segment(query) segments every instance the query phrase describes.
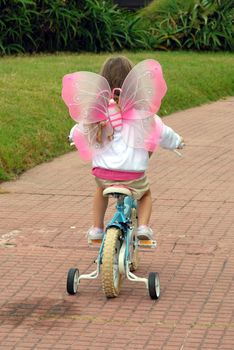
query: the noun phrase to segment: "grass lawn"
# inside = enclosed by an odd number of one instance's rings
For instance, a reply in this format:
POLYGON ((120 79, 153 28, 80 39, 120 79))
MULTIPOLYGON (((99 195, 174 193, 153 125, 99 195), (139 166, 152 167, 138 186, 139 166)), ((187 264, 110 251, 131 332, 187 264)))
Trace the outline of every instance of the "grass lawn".
MULTIPOLYGON (((104 60, 111 55, 105 54, 61 54, 57 55, 47 55, 6 57, 0 58, 0 181, 14 178, 25 170, 42 162, 69 151, 70 149, 67 143, 67 136, 73 123, 61 98, 61 87, 62 77, 67 73, 82 70, 98 72, 104 60)), ((204 53, 182 52, 147 52, 133 53, 123 52, 135 63, 147 58, 154 58, 162 64, 165 78, 168 86, 168 92, 163 102, 159 115, 164 116, 173 112, 220 99, 234 94, 234 77, 233 72, 234 66, 233 53, 204 53)))

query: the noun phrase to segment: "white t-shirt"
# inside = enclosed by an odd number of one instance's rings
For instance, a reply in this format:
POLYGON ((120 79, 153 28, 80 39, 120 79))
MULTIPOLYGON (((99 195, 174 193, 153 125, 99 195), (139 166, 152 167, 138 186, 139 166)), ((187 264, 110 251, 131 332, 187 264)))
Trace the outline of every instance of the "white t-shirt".
MULTIPOLYGON (((106 169, 126 171, 144 171, 148 168, 149 156, 149 152, 143 149, 138 149, 130 147, 125 143, 123 139, 120 131, 115 131, 113 140, 110 147, 100 154, 95 155, 92 162, 93 167, 98 167, 106 169)), ((167 149, 176 149, 181 142, 181 137, 176 133, 169 127, 163 124, 163 129, 160 141, 160 146, 167 149)))
MULTIPOLYGON (((138 172, 144 171, 148 168, 149 156, 148 150, 134 148, 127 145, 122 136, 121 132, 115 129, 112 141, 110 146, 101 153, 94 155, 92 162, 92 168, 98 167, 112 170, 138 172)), ((181 137, 171 128, 162 123, 163 127, 159 145, 163 148, 172 150, 177 148, 181 142, 181 137)), ((75 127, 71 128, 70 137, 72 140, 72 134, 75 127)))

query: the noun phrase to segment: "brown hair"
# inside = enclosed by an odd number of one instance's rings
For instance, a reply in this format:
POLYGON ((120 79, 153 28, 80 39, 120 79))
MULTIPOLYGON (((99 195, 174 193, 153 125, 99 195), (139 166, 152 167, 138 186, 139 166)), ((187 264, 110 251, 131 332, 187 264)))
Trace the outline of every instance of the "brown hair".
MULTIPOLYGON (((133 67, 134 66, 132 62, 126 57, 122 56, 118 56, 116 57, 112 57, 107 59, 104 63, 101 69, 100 74, 101 75, 107 80, 112 91, 115 88, 121 88, 126 77, 133 67)), ((106 125, 101 122, 98 123, 98 128, 96 136, 96 141, 100 144, 102 144, 103 133, 103 129, 106 125)), ((114 99, 118 104, 119 96, 119 91, 116 91, 114 95, 114 99)), ((108 136, 108 137, 110 141, 113 137, 114 129, 113 130, 113 134, 108 136)))
POLYGON ((116 57, 112 57, 107 59, 104 63, 100 72, 100 76, 101 74, 108 82, 112 91, 115 88, 121 88, 124 81, 126 77, 133 67, 134 66, 133 64, 127 57, 123 56, 118 56, 116 57))

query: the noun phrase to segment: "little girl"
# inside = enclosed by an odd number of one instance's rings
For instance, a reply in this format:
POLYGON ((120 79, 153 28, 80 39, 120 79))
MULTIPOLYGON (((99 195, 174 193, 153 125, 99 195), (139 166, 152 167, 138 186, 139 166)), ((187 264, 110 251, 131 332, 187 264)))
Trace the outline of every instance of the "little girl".
MULTIPOLYGON (((138 239, 153 239, 153 232, 149 225, 152 208, 152 202, 149 184, 146 173, 151 152, 151 148, 138 146, 134 148, 134 144, 128 141, 132 136, 131 133, 137 133, 137 127, 129 128, 127 133, 123 134, 123 128, 128 129, 122 122, 120 118, 124 119, 124 114, 121 118, 121 105, 120 100, 122 96, 127 89, 124 85, 129 75, 133 68, 133 63, 127 58, 123 56, 116 57, 107 59, 101 70, 100 75, 106 79, 112 93, 112 97, 109 101, 107 121, 100 121, 96 123, 81 121, 72 128, 69 136, 71 140, 75 139, 75 132, 79 133, 78 138, 83 137, 87 137, 86 146, 78 142, 77 148, 89 148, 89 142, 93 136, 88 138, 87 134, 95 132, 95 143, 100 145, 102 151, 96 152, 92 152, 91 156, 92 160, 92 174, 94 175, 97 186, 93 206, 93 225, 88 232, 88 240, 102 239, 104 234, 104 218, 108 203, 108 198, 103 196, 103 190, 112 185, 122 185, 130 189, 135 199, 138 199, 138 222, 137 235, 138 239), (112 125, 111 132, 107 132, 109 123, 112 125), (108 147, 102 147, 103 143, 108 144, 108 147)), ((158 116, 150 116, 150 118, 160 132, 158 143, 161 147, 172 150, 184 147, 183 139, 169 127, 164 124, 158 116)), ((79 98, 77 97, 71 101, 66 94, 67 87, 64 80, 63 93, 63 99, 70 109, 70 113, 73 118, 80 113, 81 109, 74 110, 75 106, 74 101, 79 105, 79 98)), ((140 114, 143 107, 135 110, 139 116, 135 116, 131 124, 143 125, 144 121, 141 120, 140 114)), ((141 78, 147 75, 147 71, 141 74, 142 67, 139 74, 136 68, 133 83, 138 84, 141 78)), ((161 94, 163 97, 166 91, 166 85, 160 72, 164 91, 161 94)), ((77 84, 75 88, 79 89, 79 82, 81 79, 77 72, 73 74, 77 74, 77 84)), ((103 88, 97 95, 98 97, 107 90, 103 88)), ((145 133, 140 131, 137 137, 140 137, 145 133)), ((126 92, 126 96, 132 96, 130 92, 126 92)), ((94 72, 89 78, 95 77, 94 72)), ((147 86, 148 92, 153 94, 147 86)), ((140 90, 141 84, 136 89, 140 90)), ((131 118, 126 115, 126 119, 131 118)), ((129 90, 133 89, 130 85, 129 90)), ((160 94, 157 90, 156 94, 160 94)))

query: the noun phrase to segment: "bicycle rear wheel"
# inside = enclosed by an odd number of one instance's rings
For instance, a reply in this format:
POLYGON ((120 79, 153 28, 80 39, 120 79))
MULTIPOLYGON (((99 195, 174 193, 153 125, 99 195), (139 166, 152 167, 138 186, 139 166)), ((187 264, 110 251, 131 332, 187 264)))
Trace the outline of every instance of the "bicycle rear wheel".
POLYGON ((104 293, 107 298, 111 298, 116 297, 120 293, 121 283, 122 277, 119 271, 119 266, 118 262, 121 245, 120 237, 121 233, 120 229, 112 227, 107 230, 104 244, 102 260, 102 272, 101 277, 102 281, 102 285, 104 293))

